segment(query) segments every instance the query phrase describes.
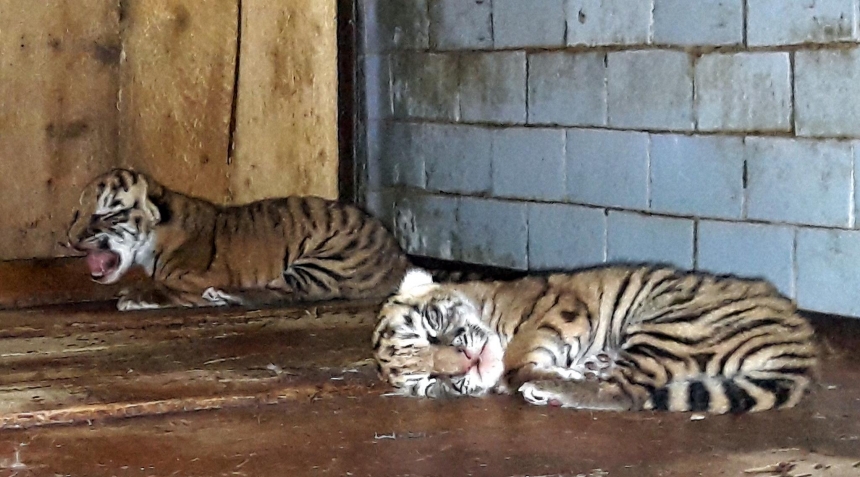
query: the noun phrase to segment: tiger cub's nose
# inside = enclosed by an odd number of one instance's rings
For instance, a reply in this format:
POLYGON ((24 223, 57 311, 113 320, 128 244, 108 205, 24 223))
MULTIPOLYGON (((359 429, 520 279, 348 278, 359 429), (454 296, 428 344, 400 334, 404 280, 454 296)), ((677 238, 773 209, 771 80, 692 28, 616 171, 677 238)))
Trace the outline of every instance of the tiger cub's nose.
POLYGON ((433 367, 436 374, 453 376, 465 374, 474 364, 477 357, 477 353, 472 353, 468 351, 448 346, 437 348, 433 355, 433 367))

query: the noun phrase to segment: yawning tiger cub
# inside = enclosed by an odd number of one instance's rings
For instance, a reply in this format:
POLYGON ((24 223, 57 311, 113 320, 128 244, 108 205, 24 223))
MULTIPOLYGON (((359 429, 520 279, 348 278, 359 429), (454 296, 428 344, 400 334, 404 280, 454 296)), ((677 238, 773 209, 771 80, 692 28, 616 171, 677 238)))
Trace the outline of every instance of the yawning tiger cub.
POLYGON ((142 266, 153 280, 150 285, 124 292, 117 305, 122 310, 179 306, 198 306, 236 304, 264 304, 273 302, 335 299, 382 298, 393 292, 408 267, 408 258, 382 224, 353 206, 314 197, 293 197, 264 200, 240 206, 220 206, 167 189, 142 173, 116 168, 95 179, 83 191, 78 209, 68 231, 69 246, 87 253, 86 261, 93 279, 101 283, 114 283, 134 265, 142 266))

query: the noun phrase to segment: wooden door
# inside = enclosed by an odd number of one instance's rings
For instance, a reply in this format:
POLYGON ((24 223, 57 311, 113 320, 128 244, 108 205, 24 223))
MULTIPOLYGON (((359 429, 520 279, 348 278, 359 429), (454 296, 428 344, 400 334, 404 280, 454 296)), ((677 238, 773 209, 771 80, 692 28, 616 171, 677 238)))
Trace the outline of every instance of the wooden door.
POLYGON ((0 260, 68 255, 60 245, 82 186, 93 176, 111 167, 125 166, 148 172, 170 187, 221 203, 242 203, 266 197, 300 194, 336 198, 338 192, 336 0, 52 0, 41 2, 0 2, 0 260))

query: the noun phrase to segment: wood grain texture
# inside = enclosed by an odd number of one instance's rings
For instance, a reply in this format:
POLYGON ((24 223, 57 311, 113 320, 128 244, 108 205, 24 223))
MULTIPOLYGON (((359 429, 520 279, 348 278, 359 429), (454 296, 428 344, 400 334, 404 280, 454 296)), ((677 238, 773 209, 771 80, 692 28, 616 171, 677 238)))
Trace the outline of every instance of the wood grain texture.
POLYGON ((35 2, 0 1, 0 189, 3 199, 0 203, 0 260, 63 255, 68 251, 57 244, 65 241, 65 229, 71 217, 81 189, 95 174, 115 164, 117 159, 117 127, 116 94, 118 86, 120 46, 117 2, 109 0, 55 0, 35 2))
MULTIPOLYGON (((0 311, 0 389, 0 429, 262 404, 309 398, 322 391, 319 385, 369 363, 370 352, 367 341, 375 316, 376 302, 341 302, 305 307, 256 310, 233 308, 149 311, 142 313, 116 311, 112 303, 0 311)), ((376 378, 369 366, 367 377, 376 378)))
POLYGON ((337 133, 337 71, 336 0, 243 0, 239 85, 235 137, 235 152, 231 175, 231 187, 234 202, 240 203, 267 197, 290 195, 316 195, 333 199, 337 197, 338 156, 337 133))
POLYGON ((151 174, 168 187, 221 203, 228 200, 229 173, 227 160, 238 32, 238 0, 128 0, 123 3, 123 46, 124 56, 121 68, 120 105, 120 153, 125 165, 151 174))

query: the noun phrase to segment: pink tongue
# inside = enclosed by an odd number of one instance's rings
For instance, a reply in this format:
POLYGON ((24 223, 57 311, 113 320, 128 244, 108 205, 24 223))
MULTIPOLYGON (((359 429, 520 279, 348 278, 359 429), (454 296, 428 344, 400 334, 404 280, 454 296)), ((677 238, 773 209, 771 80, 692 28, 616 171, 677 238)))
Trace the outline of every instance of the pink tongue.
POLYGON ((117 256, 113 252, 97 250, 98 251, 91 251, 88 253, 86 261, 92 275, 97 276, 102 276, 107 274, 115 268, 117 260, 117 256))

